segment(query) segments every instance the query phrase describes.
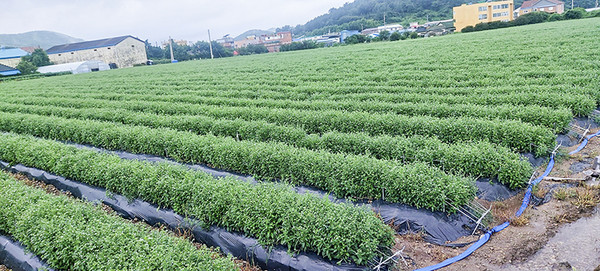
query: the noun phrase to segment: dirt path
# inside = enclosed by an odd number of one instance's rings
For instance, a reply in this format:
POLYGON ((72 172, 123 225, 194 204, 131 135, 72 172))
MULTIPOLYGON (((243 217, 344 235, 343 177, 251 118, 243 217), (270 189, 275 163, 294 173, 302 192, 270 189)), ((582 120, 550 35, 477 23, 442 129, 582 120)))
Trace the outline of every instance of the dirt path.
POLYGON ((569 270, 592 270, 600 265, 600 215, 597 209, 593 217, 583 218, 573 223, 561 227, 555 236, 549 240, 547 244, 528 260, 521 264, 506 266, 506 270, 551 270, 563 267, 569 270))
MULTIPOLYGON (((544 180, 534 191, 535 195, 550 201, 537 207, 530 206, 519 219, 511 216, 519 207, 523 197, 522 193, 506 201, 494 203, 493 211, 496 224, 510 219, 512 225, 493 236, 489 242, 466 259, 442 269, 462 271, 469 270, 591 270, 600 271, 600 215, 598 210, 600 201, 600 187, 582 182, 561 183, 544 180)), ((397 236, 396 250, 404 249, 408 267, 401 259, 396 266, 396 270, 412 270, 438 263, 463 252, 466 248, 457 249, 433 245, 423 241, 417 236, 397 236)), ((576 178, 585 176, 582 171, 592 168, 594 158, 600 155, 600 140, 595 137, 581 153, 573 156, 563 156, 557 159, 555 167, 549 176, 576 178)), ((480 236, 470 236, 459 240, 455 243, 477 240, 480 236)), ((577 147, 575 146, 561 151, 567 153, 577 147)), ((539 171, 545 170, 545 164, 539 171)))

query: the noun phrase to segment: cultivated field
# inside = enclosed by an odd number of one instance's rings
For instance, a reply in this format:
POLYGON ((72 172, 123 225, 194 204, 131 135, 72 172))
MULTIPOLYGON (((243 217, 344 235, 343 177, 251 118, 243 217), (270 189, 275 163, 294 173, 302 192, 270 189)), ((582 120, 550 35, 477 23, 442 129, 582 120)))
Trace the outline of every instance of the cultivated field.
MULTIPOLYGON (((365 264, 394 244, 394 232, 368 208, 336 203, 310 195, 297 193, 280 182, 314 187, 348 199, 377 199, 448 213, 475 198, 475 178, 492 178, 514 189, 525 186, 534 169, 519 153, 546 156, 555 146, 556 134, 565 132, 573 117, 590 115, 600 101, 600 19, 594 18, 424 39, 370 44, 123 69, 89 74, 0 83, 0 132, 0 160, 14 164, 20 163, 175 210, 177 213, 253 237, 266 245, 283 244, 292 252, 314 252, 327 259, 365 264), (75 148, 62 142, 86 144, 106 149, 163 156, 183 163, 199 164, 252 176, 265 182, 253 184, 230 178, 222 179, 174 165, 122 160, 115 156, 75 148)), ((56 200, 44 200, 35 211, 0 208, 0 230, 30 245, 29 239, 48 240, 50 232, 29 233, 12 226, 15 211, 34 218, 42 216, 56 200)), ((25 197, 42 197, 0 176, 0 185, 25 197)), ((54 245, 32 246, 31 251, 55 264, 55 256, 42 253, 54 245)), ((160 242, 186 247, 163 236, 160 242)), ((97 217, 97 211, 81 207, 81 211, 97 217)), ((196 259, 202 263, 209 253, 202 251, 196 259)), ((67 212, 77 207, 66 206, 56 210, 67 212)), ((219 265, 229 268, 228 262, 219 258, 219 265)), ((131 228, 141 235, 145 230, 131 228)), ((0 207, 7 200, 0 196, 0 207)))

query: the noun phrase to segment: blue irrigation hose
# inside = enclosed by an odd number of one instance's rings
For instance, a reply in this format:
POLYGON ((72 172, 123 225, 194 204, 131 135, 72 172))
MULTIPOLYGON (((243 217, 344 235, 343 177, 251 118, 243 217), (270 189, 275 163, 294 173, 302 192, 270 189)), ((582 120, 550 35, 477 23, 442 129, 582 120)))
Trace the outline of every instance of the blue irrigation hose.
POLYGON ((585 148, 591 138, 595 137, 599 135, 600 135, 600 131, 596 133, 588 136, 584 138, 583 142, 580 145, 577 149, 569 153, 569 155, 572 155, 577 153, 583 149, 584 148, 585 148))
MULTIPOLYGON (((505 222, 502 224, 495 227, 483 235, 476 243, 472 245, 465 251, 459 255, 437 264, 416 270, 417 271, 431 271, 439 269, 462 260, 484 245, 494 233, 501 231, 509 226, 509 222, 505 222)), ((521 216, 529 204, 533 187, 543 180, 552 170, 555 164, 554 157, 554 153, 552 153, 550 161, 544 173, 529 184, 520 208, 515 215, 517 217, 521 216)), ((600 130, 599 132, 585 137, 582 143, 578 147, 577 149, 569 153, 569 155, 576 154, 586 147, 590 139, 599 135, 600 135, 600 130)))
POLYGON ((416 270, 417 271, 429 271, 436 270, 442 268, 459 261, 467 257, 487 242, 493 234, 493 233, 498 232, 509 226, 509 221, 495 227, 483 235, 476 243, 472 245, 465 251, 459 255, 432 266, 427 267, 416 270))
MULTIPOLYGON (((438 264, 415 270, 418 271, 431 271, 439 269, 447 266, 457 262, 464 259, 470 255, 475 251, 484 245, 490 238, 494 233, 499 232, 503 230, 509 226, 509 222, 504 222, 504 223, 495 227, 489 231, 484 234, 476 243, 472 245, 465 251, 457 256, 448 259, 438 264)), ((544 173, 533 181, 529 185, 525 194, 522 204, 520 208, 515 215, 517 217, 521 216, 523 212, 529 204, 533 187, 536 185, 551 172, 553 168, 555 163, 554 158, 554 152, 551 156, 550 160, 544 173)), ((600 133, 590 136, 590 138, 599 134, 600 133)))

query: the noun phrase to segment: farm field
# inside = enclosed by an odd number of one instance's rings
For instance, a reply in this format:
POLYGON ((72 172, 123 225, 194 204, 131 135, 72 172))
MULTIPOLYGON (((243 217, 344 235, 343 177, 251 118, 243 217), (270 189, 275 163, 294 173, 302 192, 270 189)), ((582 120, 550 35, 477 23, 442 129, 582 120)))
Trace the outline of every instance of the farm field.
MULTIPOLYGON (((521 154, 545 157, 555 148, 557 135, 568 131, 569 123, 576 117, 588 117, 600 104, 600 19, 593 18, 423 39, 369 44, 121 69, 95 73, 0 83, 0 161, 37 168, 134 199, 140 199, 195 219, 258 239, 263 246, 282 245, 292 253, 307 252, 335 262, 367 265, 390 252, 396 233, 369 208, 295 192, 290 186, 306 185, 351 201, 376 200, 450 214, 476 197, 475 179, 490 178, 514 190, 525 187, 535 168, 521 154), (176 165, 123 160, 114 155, 78 149, 66 143, 78 143, 105 149, 160 156, 182 163, 202 165, 255 177, 259 181, 256 185, 231 178, 220 179, 176 165)), ((36 211, 7 210, 8 216, 0 212, 0 230, 34 246, 20 228, 10 228, 12 221, 31 223, 50 210, 47 201, 36 211)), ((0 175, 0 185, 19 192, 0 199, 0 205, 39 195, 14 185, 8 177, 0 175)), ((70 269, 54 255, 38 255, 56 268, 70 269)), ((228 262, 220 258, 213 265, 231 269, 228 262)), ((39 238, 49 235, 40 229, 39 238)))

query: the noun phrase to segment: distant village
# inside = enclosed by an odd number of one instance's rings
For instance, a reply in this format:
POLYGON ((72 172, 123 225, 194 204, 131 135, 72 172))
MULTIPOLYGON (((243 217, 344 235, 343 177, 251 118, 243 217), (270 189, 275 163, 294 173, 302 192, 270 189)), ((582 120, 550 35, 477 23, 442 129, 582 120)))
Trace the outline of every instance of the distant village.
MULTIPOLYGON (((279 32, 271 34, 257 35, 250 35, 238 41, 228 35, 216 40, 217 44, 231 51, 236 55, 244 48, 251 46, 264 46, 269 53, 280 52, 283 46, 295 43, 309 43, 316 44, 322 47, 333 46, 346 43, 347 39, 357 35, 363 37, 367 40, 384 39, 384 35, 389 39, 390 35, 401 35, 414 37, 427 37, 444 35, 474 27, 482 24, 498 22, 504 23, 512 21, 524 15, 535 12, 559 15, 565 13, 565 3, 558 0, 530 0, 524 2, 520 7, 515 9, 512 1, 500 1, 465 4, 453 8, 453 19, 427 22, 422 24, 415 22, 405 26, 398 24, 384 24, 378 27, 359 30, 349 30, 317 36, 303 37, 293 37, 293 32, 279 32)), ((151 64, 146 53, 147 43, 131 35, 111 38, 53 46, 45 51, 52 65, 37 67, 37 73, 59 73, 64 72, 81 73, 151 64)), ((41 48, 29 47, 21 48, 0 48, 0 76, 18 75, 22 72, 17 68, 24 57, 32 54, 41 48)), ((184 40, 175 41, 171 40, 162 44, 163 49, 174 43, 180 46, 187 46, 192 43, 184 40)), ((596 12, 598 8, 585 10, 589 12, 596 12)))

